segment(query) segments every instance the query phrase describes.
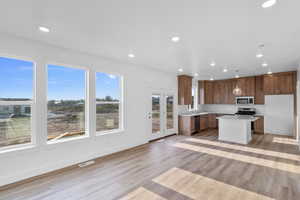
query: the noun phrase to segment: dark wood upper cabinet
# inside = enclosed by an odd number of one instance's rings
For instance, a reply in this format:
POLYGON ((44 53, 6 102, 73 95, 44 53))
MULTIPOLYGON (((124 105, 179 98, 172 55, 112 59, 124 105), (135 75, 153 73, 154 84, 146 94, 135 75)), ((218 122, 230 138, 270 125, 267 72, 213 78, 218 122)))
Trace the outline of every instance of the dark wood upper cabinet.
POLYGON ((213 81, 213 104, 234 104, 235 100, 235 97, 233 93, 233 89, 234 89, 236 84, 236 80, 232 79, 228 79, 226 80, 221 80, 213 81))
POLYGON ((187 75, 182 75, 178 76, 178 104, 181 105, 188 105, 192 104, 192 77, 187 75))
POLYGON ((214 102, 214 93, 213 82, 211 81, 198 81, 198 91, 199 97, 198 95, 198 100, 200 104, 213 104, 214 102))
POLYGON ((203 95, 204 104, 213 104, 214 102, 214 86, 213 81, 204 81, 204 97, 203 95))
POLYGON ((200 104, 235 104, 235 96, 232 91, 237 87, 241 89, 241 96, 251 96, 255 97, 255 104, 264 104, 264 95, 289 94, 294 94, 296 89, 296 72, 283 72, 270 75, 265 75, 250 77, 245 77, 236 79, 232 79, 209 81, 198 81, 198 88, 199 100, 200 104))
POLYGON ((280 72, 282 73, 278 73, 269 75, 264 75, 263 80, 263 90, 265 95, 272 95, 289 94, 293 94, 295 93, 296 85, 296 72, 280 72))
POLYGON ((229 80, 225 80, 224 85, 226 93, 225 98, 225 102, 223 103, 228 104, 235 104, 235 95, 233 93, 234 88, 236 87, 237 81, 236 79, 227 79, 229 80))
POLYGON ((294 72, 290 72, 292 73, 287 73, 279 74, 277 80, 279 84, 278 86, 280 95, 281 94, 294 94, 296 89, 296 73, 294 72))
POLYGON ((220 82, 222 81, 217 80, 219 81, 215 81, 211 82, 213 83, 213 102, 211 103, 216 104, 221 104, 221 100, 222 96, 221 91, 221 86, 220 82))
POLYGON ((198 81, 198 103, 201 104, 205 104, 204 97, 205 94, 204 89, 205 81, 198 81))
POLYGON ((273 75, 264 75, 263 80, 263 90, 265 95, 270 95, 278 93, 276 91, 276 86, 278 81, 277 80, 277 76, 273 75))
POLYGON ((246 78, 241 78, 237 79, 237 87, 241 89, 241 95, 239 96, 255 96, 255 77, 244 77, 246 78))
POLYGON ((255 104, 263 104, 265 103, 264 98, 263 83, 263 76, 256 76, 255 79, 255 104))

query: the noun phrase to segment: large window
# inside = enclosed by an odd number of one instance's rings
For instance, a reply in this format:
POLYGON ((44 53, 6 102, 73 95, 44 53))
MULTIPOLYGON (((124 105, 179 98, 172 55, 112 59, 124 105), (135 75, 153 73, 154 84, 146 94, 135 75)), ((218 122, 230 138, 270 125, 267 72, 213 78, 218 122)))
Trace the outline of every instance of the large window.
POLYGON ((54 141, 67 138, 71 138, 85 135, 86 131, 85 118, 85 113, 86 97, 85 93, 86 89, 86 73, 83 69, 60 66, 52 65, 48 65, 48 118, 47 122, 48 136, 48 141, 54 141))
POLYGON ((122 128, 121 120, 122 100, 122 78, 119 76, 103 73, 98 72, 96 75, 96 131, 99 132, 105 131, 109 131, 122 128))
POLYGON ((1 74, 0 83, 0 147, 7 147, 13 145, 30 143, 32 140, 31 116, 31 112, 34 100, 33 82, 34 78, 34 64, 31 62, 22 60, 0 57, 0 76, 1 74))

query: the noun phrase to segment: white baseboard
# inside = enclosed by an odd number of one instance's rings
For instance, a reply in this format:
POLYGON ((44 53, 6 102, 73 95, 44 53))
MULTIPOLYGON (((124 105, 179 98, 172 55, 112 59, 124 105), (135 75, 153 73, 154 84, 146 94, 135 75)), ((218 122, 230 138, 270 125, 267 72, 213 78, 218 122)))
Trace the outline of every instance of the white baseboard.
POLYGON ((0 183, 0 187, 3 186, 20 181, 40 175, 48 173, 57 170, 61 169, 84 162, 102 157, 108 155, 132 148, 148 143, 146 142, 140 142, 138 143, 112 149, 105 150, 100 153, 93 154, 82 156, 84 157, 73 159, 74 160, 63 161, 51 164, 51 165, 44 166, 33 169, 29 169, 27 172, 11 174, 7 175, 8 176, 1 177, 0 183))

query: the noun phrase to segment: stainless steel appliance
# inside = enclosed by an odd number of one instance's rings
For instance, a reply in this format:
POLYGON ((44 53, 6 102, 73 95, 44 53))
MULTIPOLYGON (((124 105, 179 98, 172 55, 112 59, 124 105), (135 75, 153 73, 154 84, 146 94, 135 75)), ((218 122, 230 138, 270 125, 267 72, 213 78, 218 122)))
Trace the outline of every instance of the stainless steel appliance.
POLYGON ((237 112, 234 114, 239 115, 255 115, 256 113, 256 112, 255 108, 249 108, 243 107, 239 107, 237 112))
POLYGON ((236 97, 236 104, 239 105, 250 105, 254 104, 254 97, 250 96, 248 97, 236 97))
MULTIPOLYGON (((249 108, 243 107, 239 107, 236 113, 234 114, 239 115, 250 115, 252 116, 256 114, 256 112, 255 108, 249 108)), ((254 122, 251 122, 251 129, 253 132, 254 128, 254 122)))

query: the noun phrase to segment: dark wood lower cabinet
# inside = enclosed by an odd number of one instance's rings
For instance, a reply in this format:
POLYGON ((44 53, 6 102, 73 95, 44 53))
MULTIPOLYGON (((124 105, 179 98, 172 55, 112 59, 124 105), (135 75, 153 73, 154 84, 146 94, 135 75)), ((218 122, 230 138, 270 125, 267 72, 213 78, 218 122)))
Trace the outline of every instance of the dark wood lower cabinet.
POLYGON ((264 117, 262 116, 260 116, 259 119, 254 122, 254 132, 258 134, 264 134, 264 117))
POLYGON ((200 118, 200 131, 204 130, 208 128, 208 115, 201 115, 200 118))
POLYGON ((195 130, 196 132, 200 131, 200 116, 196 116, 194 117, 195 123, 195 130))
POLYGON ((201 130, 205 130, 210 127, 209 126, 208 121, 209 123, 208 116, 210 115, 202 115, 198 116, 179 116, 178 122, 179 128, 179 134, 183 135, 187 135, 189 136, 196 132, 203 131, 201 130))
POLYGON ((195 122, 195 117, 189 116, 179 116, 179 123, 178 121, 179 127, 179 134, 184 135, 190 136, 191 135, 196 131, 195 122))
POLYGON ((211 128, 217 128, 217 123, 218 125, 216 117, 218 116, 215 114, 209 114, 208 117, 208 127, 211 128))

